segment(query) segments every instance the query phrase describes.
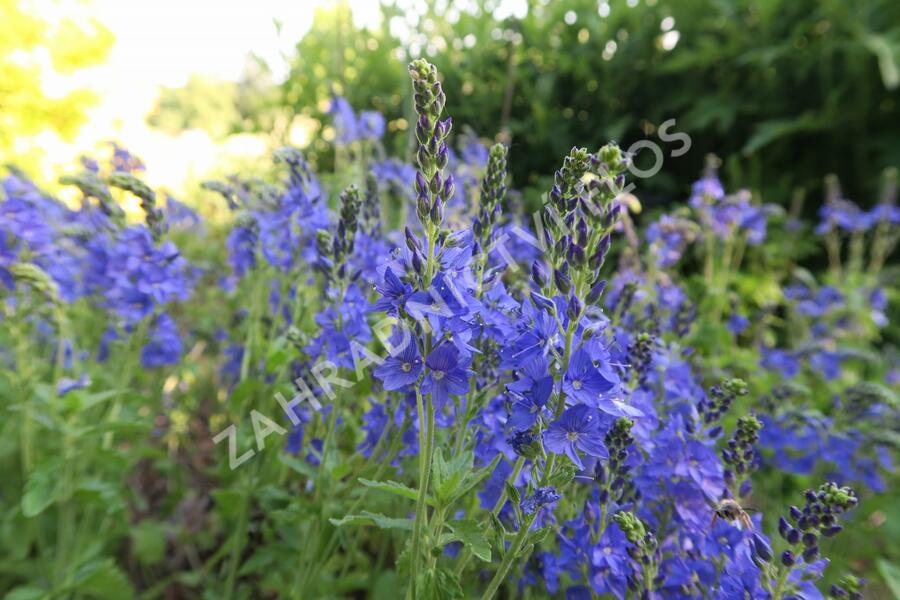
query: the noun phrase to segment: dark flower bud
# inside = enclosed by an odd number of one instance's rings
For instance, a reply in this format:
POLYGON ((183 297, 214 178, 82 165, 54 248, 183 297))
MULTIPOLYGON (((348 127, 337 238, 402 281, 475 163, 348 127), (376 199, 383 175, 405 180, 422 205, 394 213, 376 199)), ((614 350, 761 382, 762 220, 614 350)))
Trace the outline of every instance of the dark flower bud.
POLYGON ((417 160, 417 164, 422 168, 428 163, 429 157, 427 149, 427 145, 424 144, 419 146, 416 156, 417 160))
POLYGON ((584 218, 580 218, 576 226, 576 231, 579 245, 583 248, 585 248, 587 244, 588 240, 588 230, 587 223, 584 218))
POLYGON ((412 264, 413 268, 417 273, 421 275, 423 271, 423 266, 422 261, 418 252, 413 252, 412 259, 412 264))
POLYGON ((417 171, 415 179, 415 187, 417 195, 422 195, 426 193, 428 189, 428 185, 427 181, 421 172, 417 171))
POLYGON ((789 510, 790 516, 795 520, 799 519, 802 515, 802 513, 799 508, 795 506, 791 506, 789 510))
POLYGON ((796 560, 794 553, 789 550, 785 550, 781 555, 781 561, 784 566, 789 567, 793 566, 795 564, 796 560))
POLYGON ((417 204, 416 209, 418 218, 423 224, 428 221, 431 208, 428 198, 424 195, 419 195, 417 199, 417 204))
POLYGON ((444 216, 444 204, 440 197, 436 197, 432 206, 430 214, 432 222, 439 225, 443 222, 444 216))
POLYGON ((773 552, 771 546, 767 540, 758 533, 753 533, 753 545, 754 551, 757 557, 766 562, 770 561, 773 556, 773 552))
POLYGON ((785 538, 790 544, 795 545, 800 542, 801 535, 800 531, 796 529, 792 528, 787 533, 785 538))
POLYGON ((778 522, 778 530, 781 536, 786 539, 787 534, 791 528, 789 524, 785 518, 781 516, 778 522))
POLYGON ((443 181, 440 170, 435 172, 428 185, 429 190, 432 194, 436 194, 442 190, 443 181))
POLYGON ((593 286, 589 292, 587 299, 589 303, 593 304, 598 302, 604 291, 606 286, 606 280, 600 280, 593 286))
POLYGON ((441 144, 440 148, 437 154, 436 163, 439 169, 444 169, 447 167, 449 160, 449 152, 447 147, 445 144, 441 144))
POLYGON ((802 554, 803 557, 806 562, 813 562, 818 558, 819 554, 819 546, 812 546, 805 549, 802 554))
MULTIPOLYGON (((481 221, 478 217, 474 217, 472 224, 472 230, 475 238, 480 238, 482 235, 483 229, 481 221)), ((473 256, 478 254, 473 251, 473 256)))
POLYGON ((420 241, 407 225, 404 230, 405 237, 407 246, 410 251, 417 250, 421 252, 422 250, 422 246, 420 241))
POLYGON ((426 144, 431 135, 430 128, 430 123, 426 115, 421 115, 418 119, 416 125, 415 132, 417 140, 420 145, 426 144))
POLYGON ((605 256, 611 246, 611 238, 610 234, 605 234, 601 239, 598 245, 597 253, 601 256, 601 261, 605 256))
POLYGON ((549 196, 550 201, 555 205, 558 204, 561 194, 560 189, 558 185, 554 185, 551 189, 549 196))
POLYGON ((453 196, 455 192, 455 184, 454 179, 452 174, 448 174, 445 180, 444 179, 443 187, 441 191, 441 195, 445 202, 449 201, 453 196))
POLYGON ((563 294, 567 294, 571 288, 571 279, 564 273, 559 269, 555 269, 553 274, 556 286, 563 294))
POLYGON ((531 268, 532 278, 533 281, 537 287, 542 288, 548 283, 548 277, 546 269, 542 263, 538 261, 534 261, 531 268))
POLYGON ((583 306, 579 298, 573 294, 569 297, 567 309, 567 314, 570 319, 574 320, 579 318, 583 309, 583 306))
POLYGON ((604 226, 607 228, 611 227, 617 219, 621 210, 621 205, 617 204, 612 206, 606 215, 604 221, 604 226))
POLYGON ((821 532, 823 536, 828 537, 832 537, 837 534, 841 532, 843 528, 841 525, 835 524, 828 527, 821 532))
POLYGON ((537 307, 548 311, 551 315, 556 314, 556 308, 553 302, 548 298, 536 292, 532 291, 530 294, 532 301, 537 307))
POLYGON ((585 253, 583 248, 573 243, 569 248, 569 252, 568 253, 570 262, 576 267, 580 267, 584 265, 586 261, 585 253))
POLYGON ((815 545, 818 541, 818 537, 815 533, 811 532, 803 533, 802 540, 803 544, 808 547, 815 545))

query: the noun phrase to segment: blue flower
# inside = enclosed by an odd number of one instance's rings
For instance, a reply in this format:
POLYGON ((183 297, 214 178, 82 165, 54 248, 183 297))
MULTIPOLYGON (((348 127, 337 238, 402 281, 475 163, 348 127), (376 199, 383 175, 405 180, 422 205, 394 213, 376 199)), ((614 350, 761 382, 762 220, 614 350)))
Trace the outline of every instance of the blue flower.
POLYGON ((532 495, 522 501, 520 507, 523 513, 529 515, 534 514, 540 508, 545 505, 558 501, 561 497, 554 487, 549 486, 537 488, 532 495))
POLYGON ((89 386, 91 382, 91 380, 85 373, 77 379, 73 379, 64 377, 59 379, 57 383, 56 390, 57 395, 61 397, 72 391, 85 388, 89 386))
POLYGON ((583 348, 579 348, 572 356, 563 383, 563 389, 569 398, 581 403, 596 407, 599 402, 599 395, 613 388, 614 384, 602 376, 600 372, 594 365, 588 352, 583 348))
POLYGON ((465 395, 469 389, 467 365, 462 363, 458 351, 452 343, 442 343, 430 353, 426 359, 425 364, 430 369, 422 384, 421 392, 432 395, 432 401, 438 409, 442 408, 451 395, 465 395))
MULTIPOLYGON (((535 380, 525 377, 519 381, 527 381, 531 383, 531 387, 520 394, 516 394, 517 398, 512 403, 510 414, 507 424, 513 429, 519 431, 526 430, 532 427, 541 413, 553 390, 554 379, 548 374, 542 375, 538 373, 539 379, 535 380)), ((536 359, 532 364, 540 371, 542 365, 544 373, 546 373, 546 361, 542 359, 536 359)), ((514 389, 511 384, 510 389, 514 389)))
POLYGON ((558 454, 565 454, 576 466, 579 470, 583 470, 584 466, 576 451, 580 451, 590 456, 601 459, 608 459, 608 453, 604 443, 604 435, 599 428, 600 421, 595 409, 584 405, 576 405, 567 409, 559 419, 551 424, 544 435, 544 444, 549 451, 558 454))
POLYGON ((157 316, 149 333, 149 341, 141 350, 141 361, 143 366, 149 368, 177 364, 181 356, 182 350, 182 342, 174 320, 166 312, 157 316))
POLYGON ((385 312, 390 315, 396 315, 399 309, 403 307, 406 301, 412 293, 412 287, 409 283, 404 283, 393 271, 390 267, 386 267, 384 274, 383 281, 375 285, 375 289, 382 297, 375 301, 371 309, 374 312, 385 312))
POLYGON ((381 380, 386 390, 398 390, 414 383, 418 378, 423 368, 422 360, 415 342, 410 339, 403 347, 395 352, 373 371, 375 376, 381 380))

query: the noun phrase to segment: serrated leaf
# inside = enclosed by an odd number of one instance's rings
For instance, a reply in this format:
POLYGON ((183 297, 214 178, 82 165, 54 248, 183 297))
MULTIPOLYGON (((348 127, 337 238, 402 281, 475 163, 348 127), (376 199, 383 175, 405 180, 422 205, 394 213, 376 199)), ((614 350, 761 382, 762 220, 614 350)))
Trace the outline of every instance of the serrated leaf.
POLYGON ((475 520, 471 519, 463 519, 449 522, 448 525, 459 540, 472 551, 473 555, 486 562, 491 562, 491 547, 475 520))
POLYGON ((567 458, 565 464, 559 466, 557 469, 549 479, 549 485, 558 489, 564 486, 573 480, 577 470, 575 466, 567 458))
POLYGON ((24 516, 30 518, 40 514, 58 498, 57 476, 58 472, 58 467, 56 463, 43 463, 33 471, 25 485, 23 495, 21 499, 21 508, 24 516))
POLYGON ((134 597, 134 592, 130 581, 124 572, 111 560, 107 559, 84 566, 78 572, 74 586, 75 590, 87 596, 107 600, 127 600, 134 597))
POLYGON ((480 484, 482 481, 491 475, 499 462, 503 458, 503 454, 497 454, 493 460, 486 466, 473 472, 469 470, 466 474, 464 482, 458 487, 451 501, 451 503, 464 496, 473 488, 480 484))
POLYGON ((453 600, 464 597, 464 595, 459 579, 453 572, 447 569, 440 568, 427 570, 421 574, 417 582, 417 592, 416 597, 425 600, 453 600))
POLYGON ((387 517, 380 514, 365 511, 356 515, 348 515, 340 519, 328 519, 336 527, 340 527, 350 525, 374 525, 383 529, 400 529, 412 531, 413 527, 413 522, 409 519, 402 519, 387 517))
POLYGON ((433 489, 437 501, 445 506, 454 498, 462 494, 471 487, 470 478, 473 473, 474 454, 468 450, 448 461, 444 461, 442 449, 437 447, 434 456, 432 474, 433 489))

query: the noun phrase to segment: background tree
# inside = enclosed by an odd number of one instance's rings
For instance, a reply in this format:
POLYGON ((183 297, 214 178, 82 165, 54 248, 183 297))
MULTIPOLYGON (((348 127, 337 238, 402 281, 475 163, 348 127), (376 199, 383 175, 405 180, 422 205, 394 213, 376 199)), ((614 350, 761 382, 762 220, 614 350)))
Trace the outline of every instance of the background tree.
POLYGON ((23 141, 43 132, 52 132, 65 139, 71 139, 85 119, 85 112, 97 99, 87 90, 77 89, 60 96, 49 95, 42 83, 48 73, 63 76, 104 61, 115 39, 111 32, 94 20, 65 16, 52 22, 36 16, 25 8, 26 3, 19 0, 0 0, 0 20, 3 24, 4 32, 0 39, 0 158, 10 161, 14 157, 18 166, 28 169, 36 166, 37 156, 23 141))

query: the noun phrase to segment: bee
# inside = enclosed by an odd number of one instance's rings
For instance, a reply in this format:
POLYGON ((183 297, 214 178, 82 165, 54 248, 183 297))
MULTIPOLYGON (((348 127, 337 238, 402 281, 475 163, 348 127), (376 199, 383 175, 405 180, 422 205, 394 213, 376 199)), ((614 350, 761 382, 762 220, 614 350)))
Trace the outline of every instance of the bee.
POLYGON ((711 526, 715 525, 716 521, 720 518, 729 522, 739 521, 750 530, 753 530, 753 525, 750 516, 742 506, 736 501, 729 498, 724 498, 715 507, 712 519, 711 526))

